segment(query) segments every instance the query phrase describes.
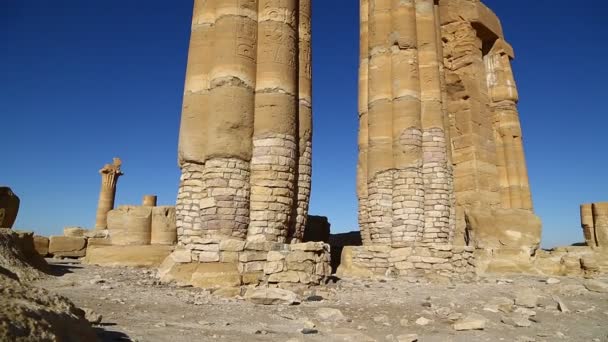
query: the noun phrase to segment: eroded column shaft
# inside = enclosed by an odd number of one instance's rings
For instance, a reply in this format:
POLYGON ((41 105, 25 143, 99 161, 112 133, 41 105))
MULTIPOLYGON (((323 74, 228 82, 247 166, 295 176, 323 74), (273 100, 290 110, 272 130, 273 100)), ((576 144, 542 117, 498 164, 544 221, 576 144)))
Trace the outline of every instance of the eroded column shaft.
POLYGON ((311 19, 311 0, 299 0, 299 64, 298 68, 299 78, 299 84, 298 88, 299 98, 298 126, 299 148, 297 179, 297 201, 295 219, 293 230, 293 234, 292 243, 302 242, 305 228, 310 198, 312 170, 312 72, 311 19))
POLYGON ((392 0, 376 0, 369 2, 369 57, 368 110, 368 202, 370 235, 372 243, 390 245, 391 239, 393 208, 393 135, 392 122, 391 49, 389 38, 392 27, 391 20, 392 0))
POLYGON ((402 247, 414 244, 424 228, 424 189, 422 169, 423 162, 422 145, 423 132, 422 131, 419 45, 418 36, 418 21, 415 1, 392 1, 391 15, 392 39, 390 51, 391 55, 391 78, 387 80, 392 86, 392 152, 394 164, 392 197, 393 217, 391 237, 393 247, 402 247))
POLYGON ((251 161, 251 186, 250 223, 247 239, 251 241, 263 241, 286 242, 294 206, 296 202, 296 173, 298 169, 298 146, 297 115, 299 107, 298 76, 298 0, 275 1, 271 0, 259 0, 258 32, 258 58, 255 97, 255 111, 253 145, 253 155, 251 161))
POLYGON ((359 76, 359 87, 358 108, 359 120, 358 143, 357 184, 358 208, 358 220, 363 244, 367 245, 371 244, 369 221, 368 192, 368 134, 368 93, 369 49, 368 37, 369 27, 369 4, 368 0, 360 0, 360 53, 359 76))
POLYGON ((123 175, 120 168, 121 166, 121 162, 119 158, 114 158, 114 164, 106 164, 99 172, 101 175, 101 184, 96 215, 96 220, 95 229, 107 229, 107 218, 108 212, 114 209, 114 205, 118 178, 123 175))
POLYGON ((588 246, 592 247, 597 247, 597 242, 595 236, 595 230, 593 213, 592 204, 584 204, 580 206, 581 224, 585 240, 588 246))
POLYGON ((424 207, 425 221, 421 243, 446 243, 450 241, 453 229, 450 225, 452 184, 451 169, 448 164, 448 155, 446 137, 445 117, 442 105, 441 79, 439 64, 443 62, 438 53, 437 41, 435 9, 433 0, 416 0, 416 9, 418 46, 420 69, 420 84, 421 92, 423 137, 422 141, 423 163, 422 169, 424 184, 424 207))
POLYGON ((600 203, 593 203, 592 205, 593 221, 595 237, 596 245, 599 247, 604 248, 608 247, 608 202, 604 202, 600 203))

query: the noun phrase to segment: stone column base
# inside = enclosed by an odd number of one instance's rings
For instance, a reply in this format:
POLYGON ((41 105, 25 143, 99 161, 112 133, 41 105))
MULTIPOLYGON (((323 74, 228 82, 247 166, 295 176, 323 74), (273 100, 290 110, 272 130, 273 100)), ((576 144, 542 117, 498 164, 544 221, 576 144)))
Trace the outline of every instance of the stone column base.
POLYGON ((167 257, 159 269, 159 276, 163 282, 175 281, 182 284, 205 288, 233 287, 243 285, 251 285, 266 284, 270 286, 282 287, 292 285, 314 286, 324 283, 331 274, 329 245, 319 242, 311 242, 296 244, 290 244, 259 242, 247 242, 239 240, 225 240, 201 239, 195 243, 199 250, 179 249, 167 257))
POLYGON ((393 248, 389 246, 378 245, 374 246, 348 246, 343 249, 340 265, 337 272, 337 276, 342 277, 369 278, 376 276, 393 276, 397 277, 438 275, 453 279, 465 280, 475 276, 475 261, 473 248, 440 244, 418 247, 393 248))

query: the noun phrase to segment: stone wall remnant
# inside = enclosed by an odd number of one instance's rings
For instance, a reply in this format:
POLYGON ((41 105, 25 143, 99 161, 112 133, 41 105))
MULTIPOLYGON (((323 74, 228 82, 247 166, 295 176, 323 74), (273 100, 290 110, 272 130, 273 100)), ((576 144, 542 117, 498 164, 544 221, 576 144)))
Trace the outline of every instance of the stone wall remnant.
POLYGON ((116 209, 112 210, 108 213, 107 224, 110 237, 113 245, 148 245, 151 243, 152 211, 153 207, 135 206, 121 206, 116 209))
POLYGON ((118 158, 115 157, 112 164, 107 164, 99 171, 102 179, 97 211, 95 228, 101 230, 107 228, 107 215, 110 210, 114 209, 114 204, 116 192, 117 179, 124 174, 121 170, 122 161, 118 158))

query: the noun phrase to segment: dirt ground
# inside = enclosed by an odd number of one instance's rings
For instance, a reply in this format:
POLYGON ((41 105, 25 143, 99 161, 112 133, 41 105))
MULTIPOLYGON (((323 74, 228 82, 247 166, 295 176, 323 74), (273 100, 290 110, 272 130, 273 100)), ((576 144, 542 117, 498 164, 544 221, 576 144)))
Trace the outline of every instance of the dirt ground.
MULTIPOLYGON (((103 316, 102 323, 98 326, 102 340, 107 341, 299 341, 415 341, 416 335, 419 341, 608 341, 608 293, 589 292, 583 285, 585 278, 547 278, 524 276, 480 278, 476 283, 452 283, 430 282, 416 279, 339 280, 303 296, 300 304, 268 306, 255 305, 237 297, 228 299, 215 296, 204 290, 159 284, 153 270, 121 268, 104 268, 50 260, 52 267, 62 275, 43 279, 34 284, 68 297, 79 307, 92 309, 103 316), (452 323, 474 313, 483 316, 487 321, 484 330, 456 331, 452 323), (322 318, 319 309, 338 309, 342 315, 334 310, 322 310, 327 315, 322 318), (512 305, 517 297, 517 305, 512 305)), ((598 279, 607 282, 608 278, 598 279)))

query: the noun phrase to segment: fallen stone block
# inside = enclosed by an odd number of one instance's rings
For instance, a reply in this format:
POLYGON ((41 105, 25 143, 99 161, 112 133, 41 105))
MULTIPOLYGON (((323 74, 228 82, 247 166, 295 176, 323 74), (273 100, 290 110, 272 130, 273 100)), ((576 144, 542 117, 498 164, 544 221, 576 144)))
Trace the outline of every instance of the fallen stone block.
POLYGON ((49 238, 43 236, 39 236, 35 235, 33 238, 34 242, 34 247, 35 249, 38 253, 39 254, 44 257, 48 255, 49 253, 49 245, 50 241, 49 238))
POLYGON ((86 251, 86 257, 83 262, 87 264, 112 267, 122 266, 133 267, 159 267, 161 264, 173 250, 173 246, 151 245, 145 246, 90 246, 86 251))
POLYGON ((85 235, 88 231, 86 229, 79 227, 65 227, 63 231, 64 231, 64 236, 69 237, 85 237, 85 235))
POLYGON ((86 256, 86 248, 87 242, 85 238, 81 237, 53 236, 51 235, 49 245, 49 253, 55 257, 75 257, 77 258, 86 256))
POLYGON ((457 321, 452 327, 457 331, 480 330, 484 330, 487 323, 487 319, 485 317, 478 314, 471 314, 457 321))
POLYGON ((248 291, 245 295, 245 299, 255 304, 267 305, 271 305, 284 304, 290 305, 298 302, 297 296, 294 292, 287 290, 276 288, 256 288, 248 291))

